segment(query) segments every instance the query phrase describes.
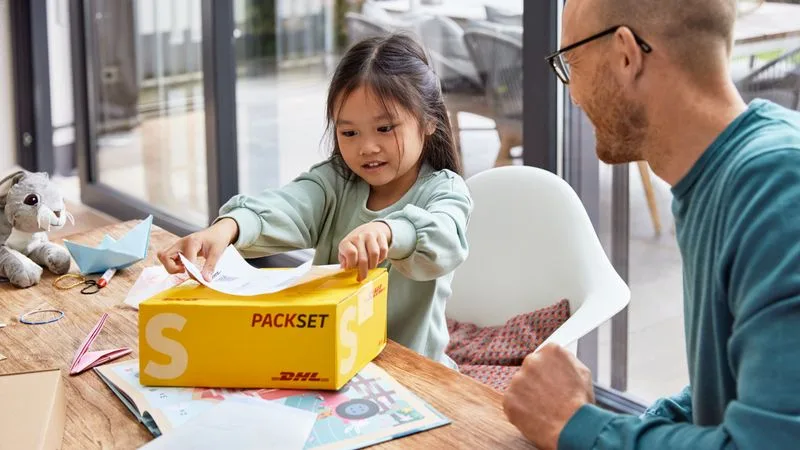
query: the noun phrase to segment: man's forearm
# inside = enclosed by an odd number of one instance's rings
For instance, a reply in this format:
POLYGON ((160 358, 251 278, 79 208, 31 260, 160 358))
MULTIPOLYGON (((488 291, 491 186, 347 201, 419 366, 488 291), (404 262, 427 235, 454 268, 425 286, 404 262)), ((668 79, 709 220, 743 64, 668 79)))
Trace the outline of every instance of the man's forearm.
POLYGON ((641 418, 656 417, 664 418, 674 423, 693 423, 692 408, 691 387, 687 385, 682 391, 675 395, 657 400, 653 405, 644 412, 641 418))

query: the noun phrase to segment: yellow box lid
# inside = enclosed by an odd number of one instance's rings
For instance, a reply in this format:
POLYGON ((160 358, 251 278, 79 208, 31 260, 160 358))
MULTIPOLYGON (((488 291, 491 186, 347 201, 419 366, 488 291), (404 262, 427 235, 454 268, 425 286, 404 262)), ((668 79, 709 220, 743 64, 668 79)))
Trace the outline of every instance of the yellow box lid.
MULTIPOLYGON (((299 306, 335 305, 347 299, 365 285, 377 279, 387 271, 384 267, 370 271, 366 279, 359 284, 356 271, 348 271, 285 289, 276 293, 253 296, 240 296, 227 294, 213 290, 193 280, 188 281, 178 286, 162 292, 141 303, 139 308, 160 305, 175 305, 191 303, 192 305, 217 306, 283 306, 288 305, 299 306)), ((263 269, 267 270, 283 270, 281 269, 263 269)))

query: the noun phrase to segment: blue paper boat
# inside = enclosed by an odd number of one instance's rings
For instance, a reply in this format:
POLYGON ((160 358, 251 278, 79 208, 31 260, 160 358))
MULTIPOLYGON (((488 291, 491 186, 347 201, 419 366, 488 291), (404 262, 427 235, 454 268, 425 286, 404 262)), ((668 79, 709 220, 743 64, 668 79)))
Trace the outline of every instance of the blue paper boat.
POLYGON ((78 266, 82 275, 106 272, 107 269, 123 269, 145 258, 148 248, 153 217, 151 215, 134 227, 131 231, 118 241, 106 234, 98 247, 90 247, 68 241, 64 241, 65 246, 78 266))

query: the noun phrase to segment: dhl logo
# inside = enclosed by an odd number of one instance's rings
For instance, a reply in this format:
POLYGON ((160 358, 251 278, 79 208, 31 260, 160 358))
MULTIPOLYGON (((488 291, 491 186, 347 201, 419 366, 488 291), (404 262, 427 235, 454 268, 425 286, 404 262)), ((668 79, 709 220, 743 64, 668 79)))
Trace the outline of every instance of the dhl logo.
POLYGON ((379 284, 374 288, 373 293, 373 297, 375 297, 377 296, 385 290, 385 288, 383 284, 379 284))
POLYGON ((319 372, 294 372, 282 371, 280 373, 280 377, 273 377, 272 380, 275 381, 292 381, 297 382, 301 381, 320 382, 326 382, 330 380, 327 378, 319 378, 319 372))

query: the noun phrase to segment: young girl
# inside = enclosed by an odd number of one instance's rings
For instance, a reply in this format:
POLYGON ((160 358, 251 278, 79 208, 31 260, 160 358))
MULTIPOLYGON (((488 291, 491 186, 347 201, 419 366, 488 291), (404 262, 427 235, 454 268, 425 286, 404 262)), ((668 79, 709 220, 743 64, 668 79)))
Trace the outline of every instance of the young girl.
POLYGON ((412 39, 398 34, 387 37, 367 39, 353 46, 340 61, 330 87, 327 102, 328 131, 333 133, 333 149, 331 159, 316 165, 281 189, 267 190, 256 196, 235 196, 221 208, 220 216, 211 227, 181 239, 158 256, 168 272, 182 272, 178 252, 194 261, 199 256, 206 258, 202 273, 208 278, 221 254, 231 242, 246 257, 258 257, 298 249, 315 248, 314 264, 340 264, 346 269, 358 269, 358 281, 365 279, 368 269, 385 266, 389 269, 388 338, 454 368, 455 364, 443 353, 449 340, 445 316, 445 305, 454 271, 467 257, 468 249, 465 232, 473 204, 463 178, 458 175, 461 166, 438 81, 421 47, 412 39))

